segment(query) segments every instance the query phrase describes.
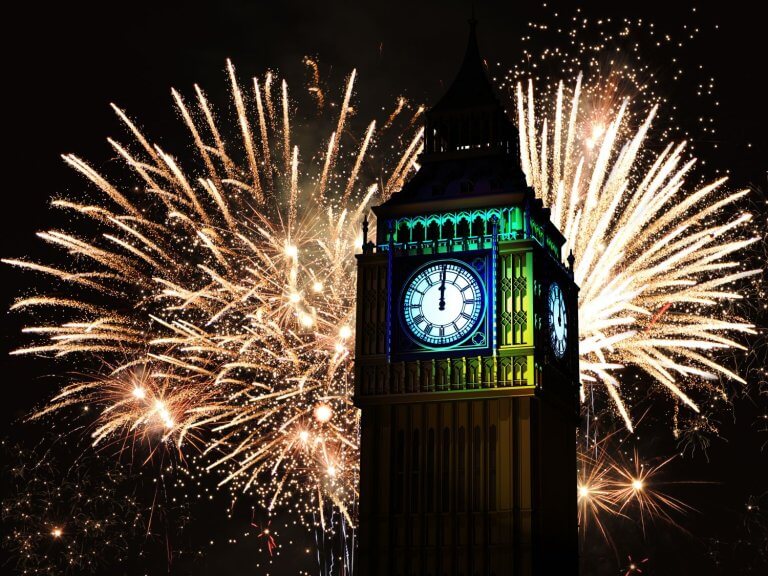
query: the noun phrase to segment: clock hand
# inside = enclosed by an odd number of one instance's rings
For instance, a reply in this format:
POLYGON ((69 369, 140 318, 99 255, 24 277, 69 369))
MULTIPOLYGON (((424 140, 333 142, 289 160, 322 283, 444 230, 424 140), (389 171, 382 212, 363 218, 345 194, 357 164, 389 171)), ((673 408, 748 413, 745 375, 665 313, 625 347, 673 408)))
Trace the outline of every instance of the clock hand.
POLYGON ((445 288, 447 265, 444 265, 441 275, 441 283, 439 289, 440 293, 439 306, 439 310, 441 311, 445 310, 445 288))

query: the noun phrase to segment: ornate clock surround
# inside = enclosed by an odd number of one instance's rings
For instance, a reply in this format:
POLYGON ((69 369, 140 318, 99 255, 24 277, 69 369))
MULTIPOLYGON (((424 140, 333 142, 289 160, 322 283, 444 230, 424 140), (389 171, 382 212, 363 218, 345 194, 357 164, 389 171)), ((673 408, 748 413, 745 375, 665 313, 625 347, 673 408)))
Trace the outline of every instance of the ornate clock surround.
POLYGON ((393 268, 393 286, 403 286, 403 291, 391 293, 392 323, 391 347, 393 360, 413 360, 427 355, 431 358, 436 358, 460 355, 485 355, 490 353, 493 339, 493 318, 494 310, 492 296, 495 284, 493 276, 492 250, 475 250, 466 252, 429 254, 404 257, 394 257, 393 268), (402 307, 403 303, 403 293, 410 278, 426 265, 436 262, 449 261, 456 261, 473 270, 480 280, 483 299, 481 317, 472 333, 457 343, 442 345, 419 342, 410 335, 406 324, 402 307))

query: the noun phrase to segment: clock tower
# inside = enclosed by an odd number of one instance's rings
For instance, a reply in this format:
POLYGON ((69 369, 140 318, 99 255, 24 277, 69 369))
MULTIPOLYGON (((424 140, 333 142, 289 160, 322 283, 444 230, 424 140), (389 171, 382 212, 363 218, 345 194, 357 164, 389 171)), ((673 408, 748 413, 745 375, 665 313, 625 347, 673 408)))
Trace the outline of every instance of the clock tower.
POLYGON ((495 94, 480 56, 473 21, 464 61, 453 84, 426 115, 424 148, 418 173, 387 201, 376 207, 376 240, 369 241, 365 223, 362 254, 358 254, 355 402, 362 412, 358 575, 441 576, 577 574, 576 440, 578 377, 577 287, 572 276, 573 257, 564 265, 561 250, 566 240, 549 220, 549 211, 527 185, 519 163, 518 134, 495 94))

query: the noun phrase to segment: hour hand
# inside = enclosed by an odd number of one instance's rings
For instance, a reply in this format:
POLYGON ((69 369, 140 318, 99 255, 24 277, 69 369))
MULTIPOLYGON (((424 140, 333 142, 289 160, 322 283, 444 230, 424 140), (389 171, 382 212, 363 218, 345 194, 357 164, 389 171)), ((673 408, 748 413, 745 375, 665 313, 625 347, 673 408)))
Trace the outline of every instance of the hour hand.
POLYGON ((438 309, 441 311, 445 310, 445 292, 446 272, 447 267, 444 265, 441 274, 441 281, 439 289, 440 293, 440 296, 438 309))

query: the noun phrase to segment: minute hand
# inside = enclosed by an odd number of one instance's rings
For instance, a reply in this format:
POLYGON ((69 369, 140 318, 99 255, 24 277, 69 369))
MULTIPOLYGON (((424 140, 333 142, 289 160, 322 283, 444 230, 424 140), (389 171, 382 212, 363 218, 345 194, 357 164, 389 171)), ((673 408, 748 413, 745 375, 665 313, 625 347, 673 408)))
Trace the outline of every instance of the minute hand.
POLYGON ((445 310, 445 293, 446 271, 446 266, 444 266, 441 275, 441 283, 439 289, 440 293, 439 306, 439 310, 441 311, 445 310))

